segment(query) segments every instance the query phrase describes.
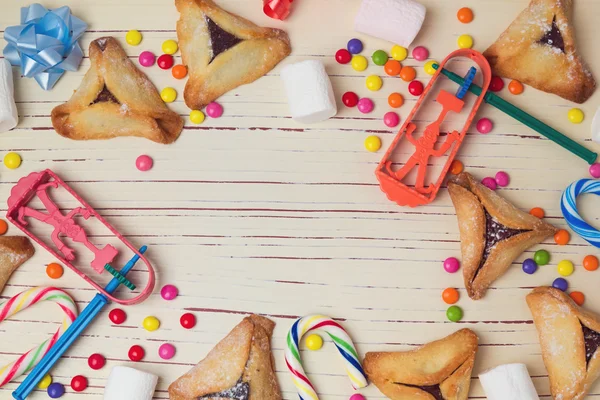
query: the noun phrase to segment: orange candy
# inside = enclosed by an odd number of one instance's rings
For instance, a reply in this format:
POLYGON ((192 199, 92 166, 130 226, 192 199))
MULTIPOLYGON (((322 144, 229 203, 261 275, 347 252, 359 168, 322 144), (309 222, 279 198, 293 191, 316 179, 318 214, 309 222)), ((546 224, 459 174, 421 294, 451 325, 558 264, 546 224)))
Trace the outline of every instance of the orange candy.
POLYGON ((469 23, 473 21, 474 17, 473 12, 470 8, 466 7, 462 7, 464 8, 459 9, 457 13, 457 17, 460 22, 465 23, 469 23))
POLYGON ((454 288, 448 288, 443 291, 442 296, 443 301, 448 304, 455 304, 459 299, 459 292, 454 288))
POLYGON ((404 102, 403 96, 399 93, 393 93, 389 95, 388 100, 388 104, 393 108, 398 108, 402 106, 404 102))
POLYGON ((46 272, 49 277, 53 279, 56 279, 61 278, 64 272, 63 267, 59 264, 55 263, 51 263, 47 265, 46 272))
POLYGON ((172 76, 177 79, 183 79, 187 74, 187 67, 183 65, 180 64, 175 66, 172 69, 172 76))
POLYGON ((589 255, 584 258, 583 262, 583 266, 586 270, 590 271, 594 271, 598 269, 599 265, 599 261, 598 258, 592 255, 589 255))
POLYGON ((541 219, 545 217, 545 212, 542 208, 536 207, 534 208, 532 208, 529 213, 534 216, 541 219))
POLYGON ((391 59, 385 63, 384 69, 385 73, 390 76, 397 76, 400 72, 402 68, 402 66, 400 62, 396 60, 391 59))
POLYGON ((524 92, 524 85, 520 82, 516 80, 513 80, 509 83, 508 88, 511 94, 518 95, 524 92))
POLYGON ((585 296, 582 292, 576 291, 572 292, 569 295, 577 305, 582 306, 585 301, 585 296))
POLYGON ((405 81, 409 82, 414 80, 416 76, 416 72, 415 69, 409 66, 405 66, 404 68, 403 66, 400 72, 400 78, 405 81))
POLYGON ((458 160, 454 160, 451 164, 449 171, 452 174, 457 175, 461 173, 464 169, 464 166, 462 162, 458 160))
POLYGON ((570 239, 570 235, 568 231, 564 230, 559 230, 559 231, 555 233, 554 238, 556 244, 561 245, 567 245, 570 239))
POLYGON ((0 235, 2 235, 6 233, 8 229, 8 225, 7 225, 6 221, 0 219, 0 235))

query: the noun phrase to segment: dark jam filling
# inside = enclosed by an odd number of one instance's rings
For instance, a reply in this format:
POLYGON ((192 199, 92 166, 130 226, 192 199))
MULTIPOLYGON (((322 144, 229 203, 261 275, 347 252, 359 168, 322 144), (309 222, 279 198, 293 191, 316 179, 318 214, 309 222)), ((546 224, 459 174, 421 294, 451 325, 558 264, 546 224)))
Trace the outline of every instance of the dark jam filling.
POLYGON ((538 42, 560 49, 564 54, 564 41, 559 29, 556 23, 556 17, 555 15, 552 23, 551 30, 545 33, 545 34, 538 42))
POLYGON ((424 386, 418 386, 405 384, 401 384, 408 387, 410 387, 417 388, 426 392, 433 396, 436 400, 445 400, 442 394, 440 387, 440 385, 424 386))
POLYGON ((196 398, 199 400, 215 398, 222 398, 234 400, 249 400, 249 384, 246 382, 242 382, 241 379, 234 386, 229 389, 216 393, 211 394, 196 398))
POLYGON ((241 42, 242 40, 224 30, 208 17, 205 17, 207 23, 210 36, 211 45, 212 49, 212 57, 209 64, 220 54, 226 51, 241 42))
POLYGON ((589 362, 597 350, 600 345, 600 333, 592 330, 583 325, 582 327, 584 338, 586 353, 586 363, 590 363, 589 362))
POLYGON ((104 102, 110 102, 118 104, 121 104, 107 88, 105 85, 102 90, 91 104, 94 104, 104 102))

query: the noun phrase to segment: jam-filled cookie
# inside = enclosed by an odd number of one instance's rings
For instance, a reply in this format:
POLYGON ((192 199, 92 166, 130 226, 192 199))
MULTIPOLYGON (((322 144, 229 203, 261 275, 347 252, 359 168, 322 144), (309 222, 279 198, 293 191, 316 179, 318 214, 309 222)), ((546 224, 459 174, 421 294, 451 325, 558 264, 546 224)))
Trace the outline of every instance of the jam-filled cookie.
POLYGON ((15 236, 0 236, 0 291, 1 293, 6 283, 14 271, 27 260, 33 256, 34 252, 34 248, 30 241, 27 237, 15 236))
POLYGON ((456 211, 460 234, 464 283, 469 296, 475 300, 482 298, 491 284, 506 272, 515 259, 527 249, 554 235, 556 228, 540 219, 522 211, 494 192, 477 181, 469 173, 462 173, 447 185, 456 211))

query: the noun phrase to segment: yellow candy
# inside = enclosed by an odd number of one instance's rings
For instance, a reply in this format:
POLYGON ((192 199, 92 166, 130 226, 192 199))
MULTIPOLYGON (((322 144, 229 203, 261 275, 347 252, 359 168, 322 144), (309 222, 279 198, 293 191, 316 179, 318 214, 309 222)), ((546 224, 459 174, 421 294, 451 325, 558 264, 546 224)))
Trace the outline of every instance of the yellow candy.
POLYGON ((356 55, 351 59, 351 64, 352 68, 356 71, 362 71, 366 70, 368 66, 368 62, 366 58, 364 56, 356 55))
POLYGON ((469 49, 473 47, 473 38, 469 35, 465 34, 460 36, 459 35, 457 42, 458 47, 464 49, 469 49))
POLYGON ((323 340, 320 335, 315 334, 311 334, 305 339, 306 347, 310 350, 311 350, 315 351, 321 349, 323 345, 323 340))
POLYGON ((10 169, 14 169, 18 168, 21 164, 22 159, 21 158, 17 153, 11 152, 7 154, 6 155, 3 161, 6 167, 10 169))
POLYGON ((172 40, 165 40, 162 45, 162 49, 163 53, 171 55, 176 53, 178 50, 178 44, 176 41, 172 40))
POLYGON ((142 35, 139 31, 135 30, 131 30, 127 32, 126 37, 126 41, 129 45, 136 46, 140 44, 142 40, 142 35))
POLYGON ((190 113, 190 121, 195 124, 200 124, 204 122, 205 118, 205 116, 203 112, 199 110, 192 110, 190 113))
POLYGON ((434 64, 439 64, 437 61, 431 60, 424 65, 424 68, 425 72, 429 75, 434 75, 436 71, 433 67, 434 64))
POLYGON ((391 51, 391 56, 394 60, 401 61, 405 60, 407 58, 408 54, 408 53, 407 49, 401 46, 397 45, 394 45, 391 51))
POLYGON ((566 277, 571 275, 574 271, 574 266, 572 262, 567 260, 563 260, 559 262, 557 267, 558 273, 562 276, 566 277))
POLYGON ((46 374, 43 379, 39 382, 38 387, 40 389, 47 389, 50 385, 52 382, 52 377, 48 374, 46 374))
POLYGON ((366 86, 369 90, 373 91, 377 91, 380 90, 383 84, 383 83, 382 79, 378 76, 376 75, 372 75, 366 78, 366 86))
POLYGON ((176 90, 170 87, 165 87, 161 92, 161 97, 164 102, 167 103, 173 102, 177 98, 177 94, 176 90))
POLYGON ((578 108, 574 108, 568 111, 568 118, 571 123, 577 124, 581 123, 584 119, 584 114, 582 110, 578 108))
POLYGON ((381 147, 381 139, 376 136, 373 135, 369 136, 365 139, 364 144, 365 148, 370 152, 377 152, 381 147))
POLYGON ((160 322, 156 317, 152 316, 147 316, 143 321, 143 328, 150 332, 155 331, 160 327, 160 322))

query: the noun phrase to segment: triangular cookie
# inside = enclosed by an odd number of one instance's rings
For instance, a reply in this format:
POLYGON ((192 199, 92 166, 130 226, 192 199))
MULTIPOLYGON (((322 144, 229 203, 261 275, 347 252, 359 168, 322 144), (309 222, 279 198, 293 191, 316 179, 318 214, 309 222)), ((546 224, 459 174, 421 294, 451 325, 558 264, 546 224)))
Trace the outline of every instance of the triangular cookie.
POLYGON ((169 400, 282 400, 281 393, 275 376, 271 352, 270 341, 275 323, 264 317, 252 315, 247 317, 229 333, 227 337, 220 341, 206 357, 187 373, 176 380, 169 387, 169 400))
POLYGON ((506 272, 515 259, 530 247, 541 242, 555 233, 557 229, 551 225, 517 208, 494 192, 478 182, 469 173, 462 173, 447 185, 456 211, 460 234, 463 275, 465 284, 469 297, 475 300, 482 298, 491 284, 506 272))
POLYGON ((566 294, 558 289, 547 287, 541 287, 533 290, 526 299, 534 320, 539 336, 543 360, 549 375, 551 392, 554 399, 571 400, 583 399, 593 383, 600 375, 600 353, 597 349, 600 345, 600 316, 582 309, 566 294))
POLYGON ((223 10, 210 0, 175 0, 176 6, 181 15, 177 25, 177 33, 183 61, 188 68, 189 78, 185 88, 184 96, 187 106, 193 109, 200 109, 225 93, 241 85, 251 83, 270 71, 291 52, 289 36, 282 30, 260 27, 247 20, 223 10))
POLYGON ((532 0, 527 9, 523 11, 494 44, 483 53, 490 63, 494 74, 517 80, 543 91, 555 94, 577 103, 584 103, 595 91, 596 83, 590 71, 577 52, 575 43, 572 14, 573 0, 532 0))
POLYGON ((376 385, 381 392, 391 400, 467 400, 468 396, 472 371, 478 346, 478 339, 475 333, 468 329, 463 329, 440 340, 429 343, 415 350, 404 352, 393 352, 367 353, 363 365, 369 380, 376 385))
POLYGON ((91 65, 78 89, 69 101, 53 109, 52 114, 52 122, 55 130, 61 135, 74 140, 108 139, 121 136, 133 136, 144 137, 156 142, 166 144, 174 142, 178 138, 183 126, 183 120, 178 114, 168 109, 154 86, 146 76, 135 67, 117 41, 111 37, 103 37, 91 42, 89 49, 91 65))
POLYGON ((13 272, 26 261, 34 255, 34 248, 30 241, 27 237, 19 236, 0 236, 0 294, 13 272))

